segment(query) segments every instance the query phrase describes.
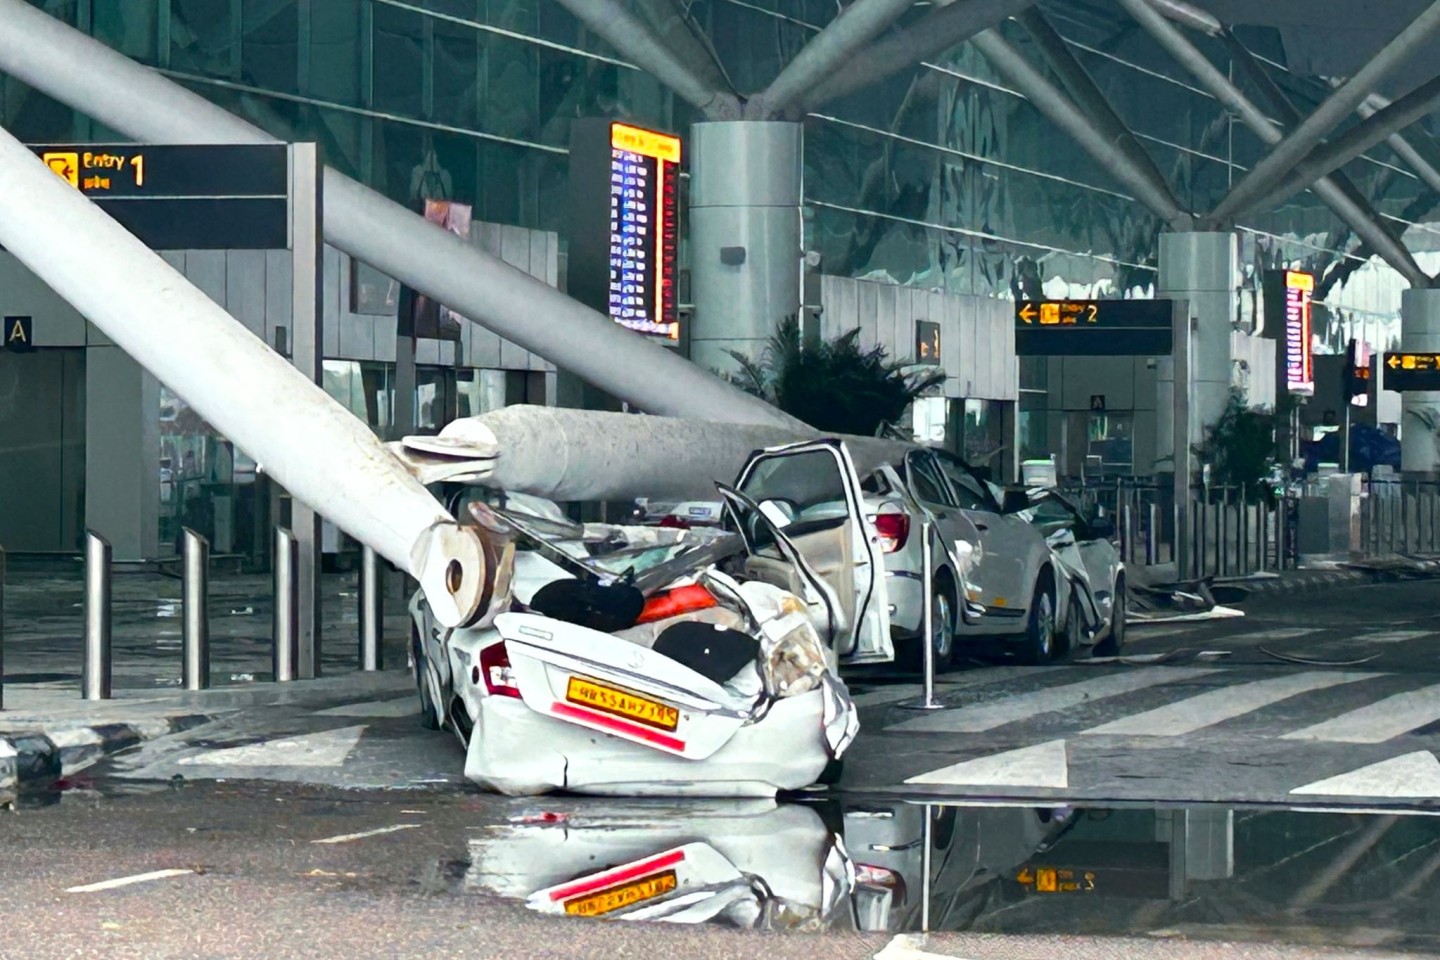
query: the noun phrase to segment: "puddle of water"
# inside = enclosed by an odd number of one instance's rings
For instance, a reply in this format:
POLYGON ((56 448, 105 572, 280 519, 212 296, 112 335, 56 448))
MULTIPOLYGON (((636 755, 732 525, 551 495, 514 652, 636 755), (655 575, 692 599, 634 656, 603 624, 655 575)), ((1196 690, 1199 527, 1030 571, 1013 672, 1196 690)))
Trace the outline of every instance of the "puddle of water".
POLYGON ((545 915, 680 923, 713 922, 750 929, 798 932, 873 932, 966 931, 978 933, 1174 937, 1435 950, 1440 938, 1440 816, 1215 808, 975 807, 833 800, 820 803, 720 802, 657 803, 557 801, 514 803, 503 822, 471 831, 464 856, 439 865, 462 892, 507 898, 545 915))

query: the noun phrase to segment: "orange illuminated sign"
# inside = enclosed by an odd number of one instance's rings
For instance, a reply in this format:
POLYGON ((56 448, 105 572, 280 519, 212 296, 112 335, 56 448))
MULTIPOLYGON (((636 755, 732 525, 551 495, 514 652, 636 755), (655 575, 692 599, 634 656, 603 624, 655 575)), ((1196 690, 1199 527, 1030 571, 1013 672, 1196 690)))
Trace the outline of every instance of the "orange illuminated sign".
POLYGON ((611 144, 614 148, 672 163, 679 163, 681 158, 681 142, 678 137, 634 127, 615 122, 611 127, 611 144))

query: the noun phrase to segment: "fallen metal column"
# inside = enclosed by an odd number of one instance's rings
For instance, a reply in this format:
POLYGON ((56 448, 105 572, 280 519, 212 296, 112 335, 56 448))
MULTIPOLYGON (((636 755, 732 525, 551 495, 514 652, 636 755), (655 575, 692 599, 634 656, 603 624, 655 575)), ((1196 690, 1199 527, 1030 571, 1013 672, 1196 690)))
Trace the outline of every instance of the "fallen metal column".
MULTIPOLYGON (((563 369, 576 373, 599 389, 646 412, 736 422, 799 427, 798 422, 658 344, 648 342, 544 283, 506 264, 334 170, 326 168, 324 186, 325 237, 337 247, 563 369)), ((154 71, 131 60, 21 0, 0 0, 0 71, 139 141, 180 144, 273 143, 276 139, 154 71)))
POLYGON ((182 596, 183 652, 183 682, 185 690, 196 691, 207 689, 210 685, 209 633, 208 624, 208 580, 209 544, 202 535, 186 527, 182 535, 182 555, 183 573, 182 596))
POLYGON ((84 644, 82 676, 82 698, 88 700, 102 700, 111 698, 112 676, 111 650, 112 554, 110 542, 92 531, 86 531, 85 559, 84 644))
POLYGON ((702 83, 719 91, 734 92, 734 87, 708 38, 699 32, 685 9, 680 6, 678 0, 640 0, 635 5, 639 13, 656 33, 656 39, 691 69, 702 83))
POLYGON ((916 23, 861 51, 841 70, 836 71, 803 96, 803 109, 814 110, 828 102, 874 87, 892 75, 940 54, 972 38, 975 34, 1035 5, 1038 0, 958 0, 931 13, 916 23))
POLYGON ((810 40, 780 72, 765 90, 746 105, 747 117, 753 112, 757 120, 782 116, 823 79, 844 67, 846 61, 914 5, 914 0, 853 0, 817 35, 810 40))
POLYGON ((1191 218, 1180 210, 1167 188, 1158 187, 1127 157, 1117 156, 1111 144, 1063 93, 1052 84, 994 29, 987 29, 973 37, 971 42, 1006 81, 1016 87, 1034 106, 1064 130, 1087 153, 1140 201, 1166 223, 1175 226, 1189 226, 1191 218))
POLYGON ((738 117, 739 108, 738 101, 733 95, 707 84, 646 25, 625 6, 615 0, 558 0, 569 12, 613 47, 617 51, 712 119, 733 119, 738 117))
MULTIPOLYGON (((1278 143, 1284 136, 1249 99, 1183 35, 1180 29, 1155 10, 1148 0, 1117 0, 1121 6, 1209 92, 1267 144, 1278 143)), ((1419 286, 1428 285, 1429 279, 1406 249, 1332 179, 1327 177, 1317 182, 1313 188, 1322 201, 1365 242, 1412 284, 1419 286)))
POLYGON ((7 132, 0 129, 0 243, 131 357, 162 381, 294 495, 416 577, 440 620, 455 626, 472 616, 483 592, 484 561, 478 536, 458 524, 361 421, 288 363, 78 191, 53 174, 37 156, 7 132), (164 329, 156 327, 155 317, 165 317, 164 329))
POLYGON ((1251 202, 1263 195, 1369 96, 1386 76, 1420 50, 1440 26, 1440 0, 1436 0, 1410 24, 1402 28, 1399 34, 1293 129, 1239 181, 1214 212, 1215 218, 1226 219, 1245 211, 1251 202))
POLYGON ((1074 101, 1089 117, 1099 131, 1125 154, 1156 191, 1167 199, 1169 205, 1178 209, 1179 204, 1161 172, 1122 119, 1118 116, 1093 79, 1075 57, 1061 36, 1039 10, 1033 8, 1018 15, 1017 19, 1032 36, 1051 69, 1061 81, 1074 101))
POLYGON ((1435 77, 1382 110, 1375 112, 1340 136, 1319 146, 1270 192, 1251 206, 1253 212, 1263 211, 1304 190, 1321 177, 1328 175, 1432 112, 1440 100, 1440 77, 1435 77))

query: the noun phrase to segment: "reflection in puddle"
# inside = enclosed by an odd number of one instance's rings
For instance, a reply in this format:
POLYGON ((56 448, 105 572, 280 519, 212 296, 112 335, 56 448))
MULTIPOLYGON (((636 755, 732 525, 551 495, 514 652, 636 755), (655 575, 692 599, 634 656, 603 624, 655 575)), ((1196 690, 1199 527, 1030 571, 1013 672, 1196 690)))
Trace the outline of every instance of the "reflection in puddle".
POLYGON ((1440 870, 1440 817, 1191 807, 1177 809, 965 807, 882 802, 778 805, 770 802, 604 803, 553 800, 514 805, 507 821, 472 835, 460 882, 466 890, 519 900, 537 912, 562 916, 689 923, 709 921, 762 930, 911 932, 920 930, 1026 934, 1140 935, 1434 949, 1440 932, 1434 881, 1440 870))

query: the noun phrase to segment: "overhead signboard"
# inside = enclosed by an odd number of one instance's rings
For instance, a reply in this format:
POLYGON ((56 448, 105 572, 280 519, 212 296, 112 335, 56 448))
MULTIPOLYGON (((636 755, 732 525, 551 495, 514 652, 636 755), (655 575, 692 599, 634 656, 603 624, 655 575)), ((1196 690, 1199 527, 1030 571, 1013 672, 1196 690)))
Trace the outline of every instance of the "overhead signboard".
POLYGON ((1286 270, 1284 276, 1284 330, 1282 346, 1284 353, 1284 378, 1286 389, 1293 394, 1312 397, 1315 391, 1312 338, 1312 298, 1315 287, 1315 276, 1301 271, 1286 270))
POLYGON ((1440 352, 1387 352, 1382 355, 1384 368, 1384 389, 1397 391, 1440 391, 1440 352))
POLYGON ((1021 301, 1016 304, 1016 353, 1021 356, 1166 356, 1173 352, 1173 302, 1168 300, 1063 300, 1059 301, 1021 301))
POLYGON ((288 245, 288 150, 285 144, 209 145, 53 144, 30 147, 56 175, 96 202, 98 206, 148 246, 155 250, 216 249, 285 249, 288 245))
POLYGON ((572 123, 572 144, 569 158, 571 201, 567 280, 569 293, 632 331, 674 342, 679 340, 678 303, 678 188, 683 146, 679 137, 618 122, 589 120, 572 123))

